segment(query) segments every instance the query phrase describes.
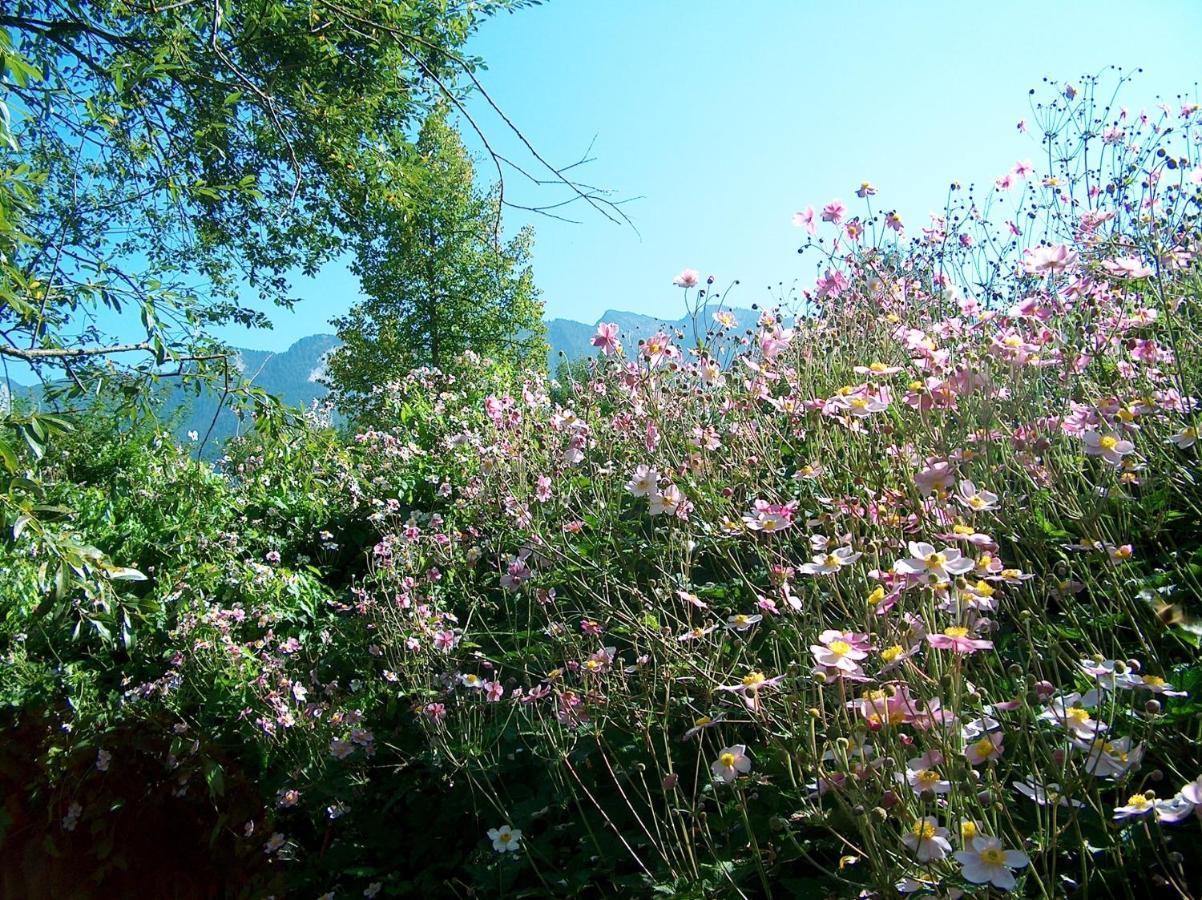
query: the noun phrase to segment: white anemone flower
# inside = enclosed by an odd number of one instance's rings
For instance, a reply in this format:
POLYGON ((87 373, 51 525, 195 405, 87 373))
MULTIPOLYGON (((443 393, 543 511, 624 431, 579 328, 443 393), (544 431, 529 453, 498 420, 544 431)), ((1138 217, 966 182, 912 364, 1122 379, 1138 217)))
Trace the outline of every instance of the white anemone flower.
POLYGON ((979 836, 970 841, 970 849, 959 851, 954 854, 957 861, 961 863, 963 875, 966 880, 975 884, 990 884, 999 889, 1008 891, 1014 889, 1016 883, 1012 870, 1026 867, 1029 863, 1029 858, 1021 851, 1005 849, 998 837, 979 836))
POLYGON ((519 851, 522 832, 507 825, 497 828, 489 829, 486 836, 492 841, 493 849, 501 853, 519 851))
POLYGON ((735 780, 739 774, 747 774, 751 768, 751 759, 747 756, 745 745, 734 745, 721 749, 718 758, 711 764, 711 769, 715 777, 729 784, 735 780))

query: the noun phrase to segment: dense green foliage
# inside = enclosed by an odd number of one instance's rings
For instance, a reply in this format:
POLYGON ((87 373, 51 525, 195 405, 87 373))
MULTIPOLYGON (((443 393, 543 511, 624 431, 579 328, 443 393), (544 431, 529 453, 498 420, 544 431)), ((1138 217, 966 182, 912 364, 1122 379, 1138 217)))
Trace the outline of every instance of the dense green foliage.
MULTIPOLYGON (((288 275, 314 272, 337 254, 353 250, 356 229, 383 194, 397 216, 421 206, 426 164, 407 137, 432 107, 459 100, 477 62, 458 51, 482 16, 524 3, 403 2, 291 3, 277 0, 152 3, 23 0, 0 9, 0 363, 5 377, 37 378, 42 408, 103 410, 120 419, 132 405, 175 408, 192 397, 214 413, 197 441, 206 449, 233 431, 229 407, 245 415, 279 405, 261 388, 248 386, 236 359, 210 335, 215 323, 268 324, 265 307, 293 304, 288 275)), ((56 512, 12 452, 25 445, 38 457, 50 435, 72 427, 68 419, 36 411, 0 425, 0 523, 45 534, 53 553, 37 577, 60 597, 78 585, 95 592, 110 627, 125 628, 128 614, 111 608, 103 558, 41 527, 56 512)))
POLYGON ((411 187, 414 205, 398 203, 394 191, 384 191, 365 205, 356 227, 357 242, 354 268, 366 297, 334 322, 341 345, 328 357, 328 378, 338 405, 368 421, 378 402, 372 396, 378 387, 427 365, 450 373, 464 369, 463 354, 468 351, 517 368, 540 362, 544 356, 542 308, 528 262, 533 233, 525 228, 506 244, 500 243, 501 207, 497 190, 483 195, 476 186, 472 162, 456 130, 447 122, 447 108, 440 108, 425 119, 413 151, 415 169, 422 171, 421 181, 411 187))
POLYGON ((79 3, 60 0, 33 0, 6 5, 0 32, 6 109, 0 205, 4 254, 0 268, 0 332, 6 339, 1 354, 34 366, 72 366, 82 381, 98 355, 115 362, 131 353, 153 362, 206 350, 205 326, 218 321, 263 322, 246 304, 248 287, 261 301, 291 304, 286 273, 297 268, 311 272, 345 246, 346 228, 385 184, 400 207, 421 163, 395 151, 398 135, 421 115, 464 64, 455 56, 484 6, 436 2, 292 3, 264 0, 248 3, 79 3), (85 311, 107 311, 79 334, 69 329, 85 311), (141 337, 130 341, 125 313, 141 321, 141 337))

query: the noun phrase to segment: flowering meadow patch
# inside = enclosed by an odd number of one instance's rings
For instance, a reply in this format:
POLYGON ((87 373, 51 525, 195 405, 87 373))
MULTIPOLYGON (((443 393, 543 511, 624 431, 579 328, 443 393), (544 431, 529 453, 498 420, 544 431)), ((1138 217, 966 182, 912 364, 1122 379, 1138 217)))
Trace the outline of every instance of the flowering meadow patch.
MULTIPOLYGON (((686 294, 697 336, 665 330, 641 341, 606 322, 592 339, 598 356, 560 378, 487 372, 465 381, 424 369, 377 391, 393 422, 304 456, 329 509, 270 528, 273 465, 249 443, 227 462, 248 511, 225 540, 203 544, 213 564, 174 586, 181 611, 160 651, 166 664, 124 689, 131 709, 176 729, 171 755, 196 781, 212 773, 188 742, 216 724, 256 752, 273 800, 238 840, 312 887, 409 891, 381 831, 402 818, 420 842, 436 829, 404 801, 407 777, 429 787, 438 813, 476 823, 445 831, 478 895, 777 896, 1195 895, 1202 880, 1202 665, 1199 661, 1202 536, 1197 434, 1202 388, 1201 112, 1195 103, 1137 111, 1103 105, 1092 82, 1034 108, 1030 130, 1044 136, 1039 162, 1020 161, 984 192, 953 185, 947 206, 914 232, 867 181, 850 204, 817 198, 793 219, 817 268, 815 285, 744 332, 695 269, 668 279, 686 294), (267 556, 240 556, 252 530, 295 534, 299 523, 311 531, 267 556), (339 542, 356 539, 366 553, 340 556, 339 542)), ((106 778, 123 766, 122 755, 90 744, 85 764, 106 778)), ((67 831, 89 816, 65 784, 57 794, 67 831)))
MULTIPOLYGON (((1187 895, 1199 874, 1182 858, 1199 758, 1193 691, 1158 692, 1161 683, 1199 684, 1192 608, 1199 570, 1197 458, 1189 441, 1199 413, 1197 106, 1135 114, 1094 104, 1093 94, 1038 107, 1052 170, 1021 162, 987 194, 953 188, 952 203, 912 240, 898 216, 873 214, 870 184, 859 215, 837 199, 796 214, 810 252, 823 254, 818 282, 797 315, 765 310, 755 331, 733 335, 688 268, 674 282, 702 293, 695 307, 712 325, 697 347, 664 332, 636 345, 603 324, 593 342, 604 351, 580 380, 553 386, 536 379, 493 401, 510 411, 447 437, 462 476, 451 483, 456 536, 437 546, 428 527, 367 579, 388 665, 449 710, 428 736, 446 757, 463 759, 469 743, 486 755, 468 765, 491 784, 498 813, 512 816, 503 746, 534 755, 574 802, 570 815, 647 878, 771 893, 800 872, 840 893, 979 892, 979 885, 1036 895, 1117 891, 1112 874, 1139 865, 1165 890, 1187 895), (445 684, 470 659, 488 659, 511 689, 506 709, 445 684), (441 654, 430 640, 448 613, 472 618, 457 653, 441 654), (517 555, 530 569, 518 591, 494 592, 517 555), (1126 129, 1095 157, 1086 126, 1126 129), (402 578, 412 585, 404 613, 387 601, 402 578), (581 615, 600 624, 594 633, 569 627, 581 615), (728 359, 719 384, 709 360, 728 359), (537 486, 549 480, 551 501, 538 501, 537 486)), ((532 856, 542 836, 556 845, 556 816, 524 822, 532 856)))

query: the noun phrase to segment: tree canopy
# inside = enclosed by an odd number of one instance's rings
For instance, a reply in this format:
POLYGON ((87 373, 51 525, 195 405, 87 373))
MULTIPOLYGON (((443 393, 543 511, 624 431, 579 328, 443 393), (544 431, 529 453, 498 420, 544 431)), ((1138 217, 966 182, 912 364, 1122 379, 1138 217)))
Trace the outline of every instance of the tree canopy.
POLYGON ((544 353, 542 310, 528 260, 534 233, 526 227, 504 245, 494 237, 500 201, 496 188, 484 192, 476 185, 471 157, 448 119, 448 107, 442 105, 427 117, 409 154, 411 178, 404 200, 387 190, 366 201, 356 225, 354 270, 367 297, 335 322, 342 345, 328 359, 328 377, 343 406, 360 405, 376 386, 423 365, 454 372, 466 350, 502 363, 542 365, 544 353))
POLYGON ((420 157, 398 150, 398 142, 438 97, 456 96, 460 78, 476 64, 458 52, 483 14, 523 4, 521 0, 481 4, 459 0, 315 0, 303 3, 267 0, 197 2, 26 0, 5 5, 0 18, 0 146, 0 361, 16 360, 59 378, 65 369, 81 388, 104 360, 107 371, 162 371, 165 361, 209 355, 208 327, 217 322, 265 325, 264 307, 294 302, 286 274, 297 269, 310 274, 346 247, 350 227, 387 184, 392 207, 404 210, 420 157))

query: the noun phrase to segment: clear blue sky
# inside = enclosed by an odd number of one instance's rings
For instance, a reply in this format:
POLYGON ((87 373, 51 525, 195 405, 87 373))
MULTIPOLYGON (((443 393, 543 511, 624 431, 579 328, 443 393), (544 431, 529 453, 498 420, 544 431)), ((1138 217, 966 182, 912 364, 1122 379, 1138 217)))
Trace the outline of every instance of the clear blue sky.
MULTIPOLYGON (((553 0, 545 5, 484 22, 468 48, 488 63, 482 79, 499 104, 548 159, 562 164, 578 159, 595 135, 594 162, 580 176, 639 200, 626 207, 640 233, 577 208, 578 226, 533 216, 538 235, 533 263, 549 316, 592 322, 609 307, 674 318, 684 312, 670 278, 686 266, 742 283, 731 299, 739 306, 766 300, 768 284, 812 283, 813 269, 796 255, 801 233, 789 224, 793 211, 838 197, 854 207, 854 189, 866 179, 878 186, 877 209, 898 208, 913 232, 942 204, 949 180, 988 184, 1020 158, 1038 158, 1037 138, 1017 134, 1015 122, 1028 115, 1028 90, 1047 76, 1059 83, 1114 65, 1143 71, 1121 96, 1133 111, 1184 92, 1195 98, 1202 78, 1202 0, 1055 2, 804 2, 800 0, 553 0)), ((224 332, 236 344, 282 351, 298 337, 321 331, 359 295, 355 279, 338 265, 297 286, 305 301, 293 312, 276 311, 274 332, 224 332)), ((505 152, 519 155, 500 122, 476 104, 482 127, 505 152)), ((553 195, 526 187, 514 175, 508 189, 525 203, 545 202, 553 195)), ((506 224, 515 228, 526 220, 510 211, 506 224)))

